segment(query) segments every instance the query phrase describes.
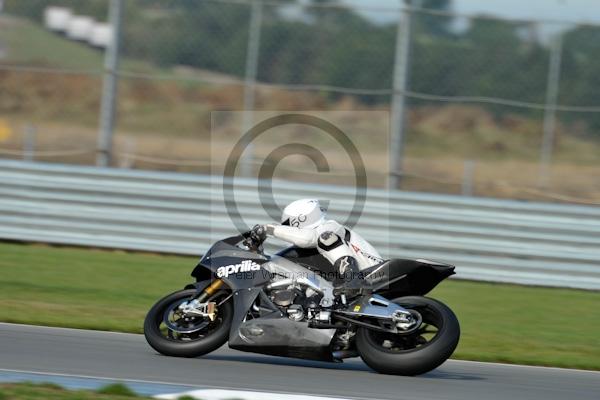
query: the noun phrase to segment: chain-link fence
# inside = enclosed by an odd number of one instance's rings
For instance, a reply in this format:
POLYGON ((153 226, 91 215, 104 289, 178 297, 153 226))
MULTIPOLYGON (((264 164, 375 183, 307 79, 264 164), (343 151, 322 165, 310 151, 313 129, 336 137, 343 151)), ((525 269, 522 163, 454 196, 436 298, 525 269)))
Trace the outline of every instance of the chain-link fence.
MULTIPOLYGON (((222 120, 218 136, 211 135, 211 112, 232 110, 346 111, 351 123, 377 133, 379 120, 357 119, 355 111, 392 111, 391 141, 357 138, 367 166, 390 156, 392 171, 379 171, 379 178, 369 179, 373 186, 384 186, 394 176, 402 189, 489 196, 600 203, 600 93, 595 89, 600 76, 600 27, 555 21, 518 21, 453 14, 451 0, 425 0, 420 8, 349 6, 333 1, 159 0, 6 0, 0 18, 0 156, 90 164, 109 154, 112 166, 206 172, 216 163, 206 142, 235 142, 253 121, 251 114, 244 122, 222 120), (106 43, 99 28, 90 25, 76 15, 88 16, 105 28, 108 21, 109 8, 121 4, 118 69, 105 56, 106 43), (99 137, 113 130, 100 110, 112 77, 119 81, 115 99, 116 120, 112 144, 105 150, 99 137), (55 27, 48 23, 54 9, 55 27)), ((255 148, 258 155, 268 150, 255 148)), ((317 174, 305 179, 319 180, 317 174)))

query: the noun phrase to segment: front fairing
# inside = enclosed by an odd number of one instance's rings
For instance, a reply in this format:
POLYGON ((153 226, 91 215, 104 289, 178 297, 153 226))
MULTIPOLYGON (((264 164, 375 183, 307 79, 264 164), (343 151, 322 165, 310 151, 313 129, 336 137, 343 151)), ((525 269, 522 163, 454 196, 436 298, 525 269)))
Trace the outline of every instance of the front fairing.
POLYGON ((206 253, 191 274, 199 281, 203 280, 222 279, 233 290, 259 286, 269 281, 270 277, 270 273, 261 266, 269 261, 269 257, 259 253, 247 250, 238 245, 245 239, 244 235, 238 235, 216 242, 206 253))

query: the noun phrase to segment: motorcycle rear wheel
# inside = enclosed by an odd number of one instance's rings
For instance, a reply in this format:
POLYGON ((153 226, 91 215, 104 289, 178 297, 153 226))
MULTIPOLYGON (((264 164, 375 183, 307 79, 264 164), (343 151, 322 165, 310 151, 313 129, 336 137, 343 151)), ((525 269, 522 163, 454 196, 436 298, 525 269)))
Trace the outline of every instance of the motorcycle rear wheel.
MULTIPOLYGON (((227 300, 217 307, 217 316, 215 321, 203 320, 199 318, 194 318, 187 320, 179 320, 182 330, 199 330, 187 333, 179 333, 169 328, 165 321, 177 306, 183 302, 188 300, 197 292, 194 288, 175 292, 158 301, 147 314, 144 324, 144 336, 151 347, 163 355, 179 357, 197 357, 211 352, 217 349, 227 342, 233 316, 233 310, 232 299, 227 300)), ((211 298, 210 301, 219 302, 220 298, 211 298)))
POLYGON ((450 357, 458 344, 460 336, 460 328, 458 320, 452 310, 439 301, 429 298, 417 296, 406 297, 398 298, 392 301, 406 308, 418 311, 424 319, 421 325, 414 333, 402 335, 379 332, 362 327, 358 329, 356 336, 357 349, 364 362, 378 373, 411 376, 423 374, 436 368, 450 357))

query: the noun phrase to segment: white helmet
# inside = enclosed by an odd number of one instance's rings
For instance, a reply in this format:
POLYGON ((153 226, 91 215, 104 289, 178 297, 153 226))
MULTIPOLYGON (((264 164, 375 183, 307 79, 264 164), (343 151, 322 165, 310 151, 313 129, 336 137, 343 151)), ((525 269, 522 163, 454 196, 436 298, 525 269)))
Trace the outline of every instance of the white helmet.
POLYGON ((294 227, 310 229, 315 228, 320 225, 325 221, 325 210, 320 205, 319 201, 315 199, 302 199, 295 201, 286 206, 283 212, 281 221, 282 225, 286 225, 294 227))

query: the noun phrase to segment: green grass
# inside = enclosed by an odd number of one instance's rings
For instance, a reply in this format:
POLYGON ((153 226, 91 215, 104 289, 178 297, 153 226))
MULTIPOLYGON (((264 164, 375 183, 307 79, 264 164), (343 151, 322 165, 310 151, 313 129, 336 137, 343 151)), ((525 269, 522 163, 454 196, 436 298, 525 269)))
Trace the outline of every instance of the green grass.
POLYGON ((24 19, 3 16, 2 21, 4 28, 0 34, 0 38, 5 44, 8 50, 7 62, 21 64, 47 65, 56 67, 80 69, 101 69, 103 57, 102 52, 93 49, 83 44, 68 40, 57 34, 51 33, 40 25, 24 19))
MULTIPOLYGON (((462 334, 458 350, 453 357, 462 359, 592 369, 600 370, 600 293, 565 289, 538 288, 499 284, 466 282, 453 280, 440 285, 430 295, 448 304, 456 313, 461 324, 462 334)), ((460 275, 460 267, 456 270, 460 275)))
POLYGON ((117 331, 141 332, 143 319, 147 311, 158 298, 168 293, 182 288, 193 279, 189 275, 194 264, 194 258, 81 249, 55 248, 37 245, 0 244, 0 321, 117 331))
POLYGON ((137 397, 137 394, 127 386, 121 383, 115 383, 104 386, 97 390, 97 393, 104 394, 120 396, 127 397, 137 397))
MULTIPOLYGON (((196 258, 43 246, 0 243, 0 321, 94 329, 134 332, 141 332, 143 319, 147 311, 157 299, 170 292, 180 289, 192 279, 188 276, 196 262, 196 258)), ((454 358, 600 370, 600 293, 574 290, 526 287, 450 280, 441 284, 430 295, 445 302, 457 313, 462 329, 461 341, 454 358)))
POLYGON ((144 399, 147 397, 139 397, 127 387, 120 384, 110 385, 110 387, 119 387, 122 391, 110 391, 106 392, 103 388, 95 392, 87 390, 67 390, 57 385, 43 383, 39 384, 27 383, 20 383, 16 384, 0 384, 0 400, 10 400, 14 399, 27 400, 44 400, 48 399, 65 400, 124 400, 133 398, 144 399))
MULTIPOLYGON (((103 68, 104 54, 102 50, 95 49, 86 44, 68 39, 57 33, 50 32, 41 25, 23 18, 8 16, 0 16, 0 42, 6 46, 8 53, 4 62, 8 64, 17 64, 31 66, 46 66, 58 68, 89 70, 101 72, 103 68)), ((160 72, 160 70, 146 62, 125 58, 122 62, 122 68, 126 70, 134 70, 140 72, 160 72)))

